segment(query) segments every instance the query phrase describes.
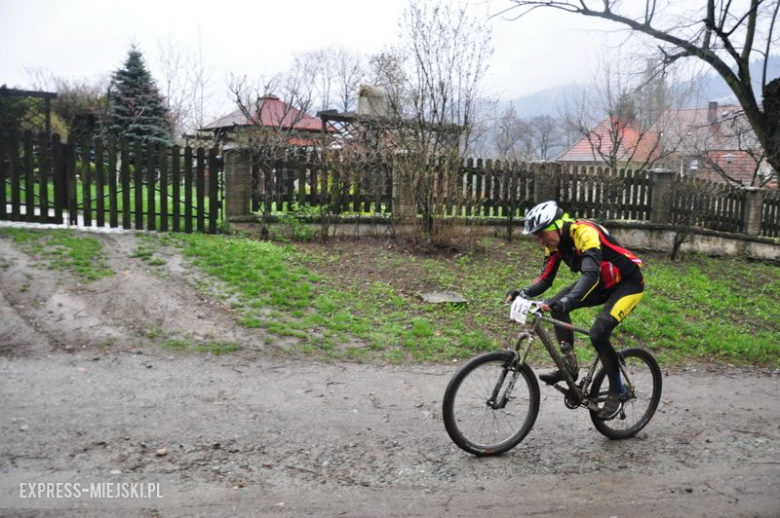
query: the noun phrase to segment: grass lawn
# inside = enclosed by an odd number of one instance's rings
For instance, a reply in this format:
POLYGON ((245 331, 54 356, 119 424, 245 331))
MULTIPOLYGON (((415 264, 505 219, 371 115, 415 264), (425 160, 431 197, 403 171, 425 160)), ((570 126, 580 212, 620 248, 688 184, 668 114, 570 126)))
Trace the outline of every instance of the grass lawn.
MULTIPOLYGON (((483 238, 478 251, 465 254, 421 255, 410 253, 396 243, 367 239, 321 243, 276 244, 237 236, 194 234, 139 234, 139 247, 132 256, 156 266, 160 260, 153 255, 158 247, 176 247, 204 274, 198 283, 203 290, 222 298, 231 306, 239 326, 262 329, 277 336, 297 338, 292 354, 391 362, 450 361, 506 346, 519 329, 508 321, 508 307, 502 303, 507 289, 525 287, 539 274, 542 254, 530 240, 520 239, 510 243, 498 238, 483 238), (457 291, 469 301, 461 306, 425 304, 418 294, 431 291, 457 291)), ((672 366, 692 361, 713 361, 741 365, 780 368, 780 270, 779 266, 739 260, 689 256, 674 264, 661 254, 640 254, 645 262, 646 295, 641 303, 614 334, 615 347, 643 346, 653 351, 663 365, 672 366)), ((105 264, 99 239, 65 230, 39 231, 4 229, 4 233, 57 268, 69 269, 86 282, 114 274, 105 264)), ((201 347, 214 354, 225 354, 242 349, 239 343, 212 343, 201 347)), ((572 314, 575 325, 588 328, 598 309, 583 309, 572 314)), ((577 278, 563 266, 549 295, 577 278)), ((581 363, 592 358, 593 348, 580 338, 577 350, 581 363)), ((532 354, 531 361, 549 363, 541 343, 532 354)), ((174 340, 164 345, 172 349, 184 349, 186 345, 174 340)))
MULTIPOLYGON (((323 245, 314 243, 282 245, 236 237, 188 235, 173 237, 200 269, 230 285, 236 294, 234 306, 242 326, 264 328, 277 335, 301 337, 301 353, 321 353, 327 356, 387 360, 392 362, 457 360, 506 345, 517 330, 508 321, 508 308, 501 303, 506 290, 531 283, 541 267, 541 252, 527 239, 509 243, 500 239, 485 238, 480 251, 462 255, 419 256, 374 240, 344 241, 323 245), (463 306, 431 305, 419 301, 419 292, 447 289, 461 293, 469 302, 463 306)), ((734 364, 780 367, 780 267, 740 260, 693 256, 675 264, 659 254, 642 254, 647 288, 643 302, 615 333, 615 347, 641 345, 653 351, 664 365, 677 365, 691 360, 718 361, 734 364)), ((573 313, 574 324, 588 328, 597 310, 586 309, 573 313)), ((564 266, 549 294, 577 278, 564 266)), ((581 361, 591 358, 594 350, 589 346, 577 348, 581 361)), ((532 361, 544 359, 546 354, 540 344, 532 361)))

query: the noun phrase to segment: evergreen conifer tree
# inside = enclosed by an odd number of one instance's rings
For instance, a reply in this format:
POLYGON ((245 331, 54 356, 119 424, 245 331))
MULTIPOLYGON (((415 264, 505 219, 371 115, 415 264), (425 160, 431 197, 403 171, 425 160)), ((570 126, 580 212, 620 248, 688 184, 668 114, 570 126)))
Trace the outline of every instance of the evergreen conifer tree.
POLYGON ((147 69, 141 53, 136 47, 132 46, 123 67, 113 73, 109 95, 108 132, 110 136, 135 140, 141 139, 144 143, 170 144, 171 140, 168 111, 150 73, 147 69))

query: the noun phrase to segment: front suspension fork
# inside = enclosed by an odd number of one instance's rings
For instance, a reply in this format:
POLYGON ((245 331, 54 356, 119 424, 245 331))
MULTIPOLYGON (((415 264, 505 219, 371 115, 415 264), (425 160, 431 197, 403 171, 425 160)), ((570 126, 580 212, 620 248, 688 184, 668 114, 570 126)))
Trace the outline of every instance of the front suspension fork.
POLYGON ((519 366, 518 355, 516 351, 513 351, 513 357, 504 367, 495 385, 490 398, 487 402, 487 405, 496 410, 505 408, 513 390, 515 382, 519 374, 517 367, 519 366), (511 377, 507 386, 502 395, 500 394, 508 373, 512 373, 511 377))

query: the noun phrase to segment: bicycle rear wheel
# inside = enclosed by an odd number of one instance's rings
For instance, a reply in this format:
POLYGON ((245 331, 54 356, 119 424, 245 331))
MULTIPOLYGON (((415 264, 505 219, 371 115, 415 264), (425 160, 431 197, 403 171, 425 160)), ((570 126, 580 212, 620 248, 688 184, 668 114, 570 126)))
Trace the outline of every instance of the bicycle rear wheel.
POLYGON ((513 448, 529 433, 539 412, 539 387, 532 370, 527 364, 517 365, 514 354, 508 351, 498 351, 477 356, 468 362, 454 375, 445 391, 442 410, 445 427, 450 437, 461 449, 478 456, 499 455, 513 448))
MULTIPOLYGON (((605 436, 612 439, 625 439, 633 436, 646 426, 654 414, 660 401, 662 389, 662 377, 660 368, 654 357, 645 349, 631 348, 618 353, 621 362, 628 373, 633 389, 629 400, 625 402, 617 415, 609 420, 598 419, 596 411, 591 411, 591 418, 596 429, 605 436)), ((608 383, 606 370, 602 367, 595 376, 591 388, 591 397, 599 402, 603 402, 607 395, 608 383)))

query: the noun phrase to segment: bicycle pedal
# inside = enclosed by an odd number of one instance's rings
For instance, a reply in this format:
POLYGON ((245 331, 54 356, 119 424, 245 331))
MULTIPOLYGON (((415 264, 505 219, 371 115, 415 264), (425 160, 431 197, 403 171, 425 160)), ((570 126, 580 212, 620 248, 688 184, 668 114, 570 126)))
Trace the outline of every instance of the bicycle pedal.
POLYGON ((602 421, 609 421, 614 419, 619 416, 621 416, 621 419, 625 419, 624 404, 621 402, 617 409, 616 409, 614 413, 606 417, 600 417, 598 418, 602 421))

